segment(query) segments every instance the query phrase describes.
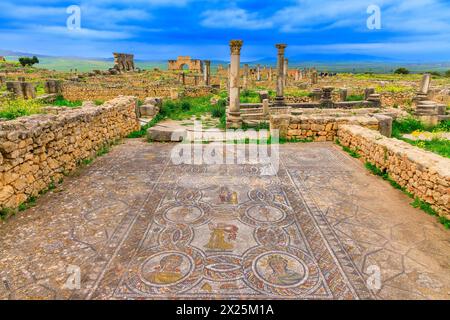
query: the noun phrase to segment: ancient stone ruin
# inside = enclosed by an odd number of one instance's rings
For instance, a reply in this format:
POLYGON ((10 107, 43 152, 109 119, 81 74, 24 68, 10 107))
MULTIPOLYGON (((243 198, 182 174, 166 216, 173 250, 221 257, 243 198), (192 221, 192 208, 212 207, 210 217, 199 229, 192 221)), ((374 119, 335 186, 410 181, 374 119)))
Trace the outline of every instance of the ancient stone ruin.
POLYGON ((168 63, 168 70, 173 71, 183 70, 184 67, 186 67, 191 71, 201 73, 203 68, 202 67, 202 61, 197 59, 191 59, 191 57, 187 56, 180 56, 175 60, 169 60, 168 63))
POLYGON ((115 69, 121 72, 134 71, 135 69, 134 59, 134 55, 130 54, 118 53, 113 53, 114 57, 114 69, 115 69))
POLYGON ((45 92, 48 94, 61 94, 62 92, 62 82, 59 80, 50 79, 45 82, 45 92))
POLYGON ((32 99, 36 98, 36 89, 34 84, 32 83, 21 81, 9 81, 11 82, 6 82, 7 91, 11 92, 12 94, 18 98, 28 99, 32 99))

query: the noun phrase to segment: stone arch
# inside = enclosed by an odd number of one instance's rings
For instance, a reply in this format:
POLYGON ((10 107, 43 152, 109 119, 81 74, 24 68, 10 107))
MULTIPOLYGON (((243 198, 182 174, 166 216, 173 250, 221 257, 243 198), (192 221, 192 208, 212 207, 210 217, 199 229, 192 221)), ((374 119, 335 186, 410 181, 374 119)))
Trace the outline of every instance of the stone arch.
POLYGON ((183 70, 183 65, 187 65, 189 70, 195 72, 201 73, 203 68, 202 63, 202 61, 197 59, 191 59, 191 57, 187 56, 180 56, 175 60, 169 60, 168 63, 168 70, 177 71, 183 70))

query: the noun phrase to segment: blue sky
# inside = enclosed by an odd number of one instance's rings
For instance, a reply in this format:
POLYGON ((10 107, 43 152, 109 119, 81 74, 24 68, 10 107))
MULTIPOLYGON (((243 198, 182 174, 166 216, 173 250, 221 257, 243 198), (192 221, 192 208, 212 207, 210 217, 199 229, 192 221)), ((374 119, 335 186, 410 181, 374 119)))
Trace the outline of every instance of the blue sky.
POLYGON ((287 55, 293 57, 304 54, 356 54, 412 61, 450 61, 450 1, 438 0, 323 0, 282 0, 274 1, 252 0, 233 1, 219 0, 98 0, 94 1, 76 0, 71 1, 49 0, 0 0, 0 49, 59 56, 110 57, 113 51, 135 53, 137 59, 163 60, 181 55, 190 55, 196 58, 225 60, 229 58, 228 40, 233 39, 244 39, 244 47, 242 51, 243 60, 253 60, 276 56, 275 43, 284 42, 288 44, 287 55), (381 30, 368 30, 366 23, 368 16, 367 9, 372 3, 381 7, 381 30), (69 30, 66 25, 68 15, 65 10, 71 5, 78 5, 81 9, 81 30, 69 30))

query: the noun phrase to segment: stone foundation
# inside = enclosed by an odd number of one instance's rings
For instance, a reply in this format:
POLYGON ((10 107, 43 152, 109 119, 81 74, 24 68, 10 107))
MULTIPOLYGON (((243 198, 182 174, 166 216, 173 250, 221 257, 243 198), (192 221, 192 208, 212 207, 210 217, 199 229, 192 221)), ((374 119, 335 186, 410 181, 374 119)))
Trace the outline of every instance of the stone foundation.
POLYGON ((139 129, 139 122, 136 113, 136 99, 132 97, 119 97, 100 106, 89 105, 83 108, 66 110, 57 114, 43 114, 19 118, 15 120, 0 122, 0 208, 15 208, 32 196, 36 196, 41 191, 47 188, 50 183, 60 180, 64 174, 73 171, 81 160, 93 157, 97 151, 105 145, 126 136, 131 132, 139 129))
POLYGON ((413 146, 405 142, 395 139, 389 139, 374 131, 363 128, 359 126, 349 125, 343 125, 338 131, 338 137, 341 144, 355 151, 361 155, 361 160, 365 162, 369 162, 382 170, 386 170, 390 177, 409 192, 431 205, 434 210, 440 214, 450 220, 450 159, 442 157, 438 155, 413 146))
POLYGON ((323 141, 333 141, 337 134, 340 125, 347 124, 356 124, 374 130, 379 130, 379 122, 376 118, 367 116, 351 116, 341 117, 314 115, 303 116, 286 115, 272 115, 270 118, 270 130, 278 129, 279 131, 280 138, 291 140, 298 140, 309 139, 320 142, 323 141))

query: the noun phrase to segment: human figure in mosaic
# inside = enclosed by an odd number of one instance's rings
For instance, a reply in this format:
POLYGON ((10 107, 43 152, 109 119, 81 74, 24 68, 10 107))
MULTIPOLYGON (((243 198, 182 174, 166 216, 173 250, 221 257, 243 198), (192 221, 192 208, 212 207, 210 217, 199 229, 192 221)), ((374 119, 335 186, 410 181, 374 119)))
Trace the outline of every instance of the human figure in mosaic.
POLYGON ((225 204, 237 204, 238 202, 237 192, 233 192, 227 187, 221 187, 219 191, 219 197, 220 203, 225 204))
POLYGON ((237 236, 238 228, 237 226, 220 223, 216 224, 210 222, 209 227, 211 231, 209 242, 205 246, 205 248, 213 250, 230 250, 234 249, 234 245, 232 241, 236 240, 237 236))
POLYGON ((279 285, 293 285, 299 282, 303 279, 303 275, 300 274, 288 268, 288 260, 279 255, 272 255, 267 259, 268 267, 272 270, 267 270, 272 273, 268 277, 268 281, 274 284, 279 285))
POLYGON ((155 267, 154 271, 149 274, 147 278, 151 282, 157 284, 169 284, 174 283, 178 281, 184 277, 180 269, 183 259, 180 255, 172 254, 166 256, 161 259, 159 266, 155 267))

